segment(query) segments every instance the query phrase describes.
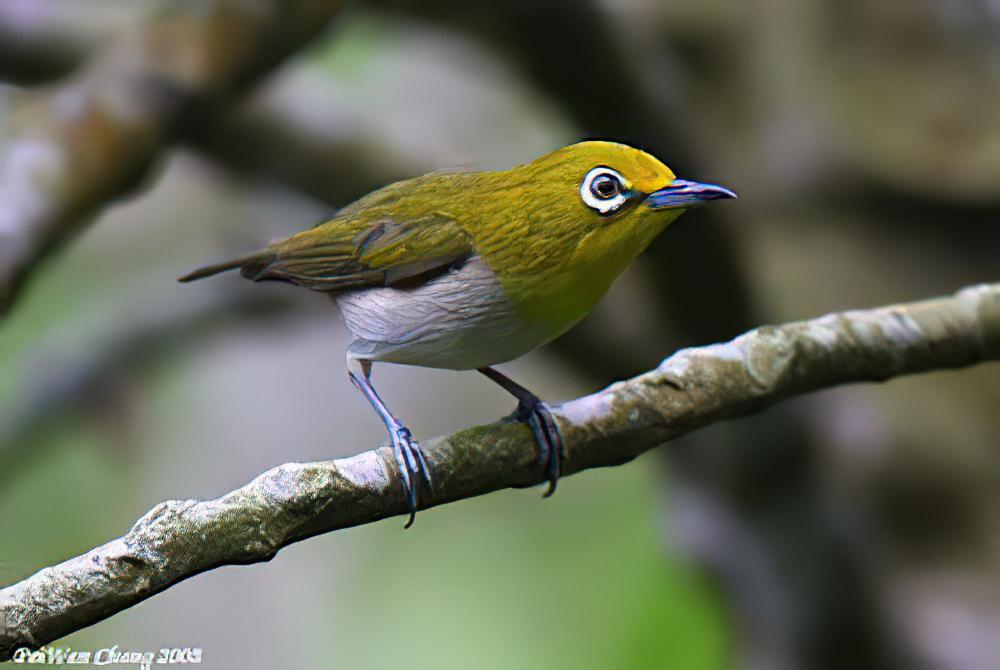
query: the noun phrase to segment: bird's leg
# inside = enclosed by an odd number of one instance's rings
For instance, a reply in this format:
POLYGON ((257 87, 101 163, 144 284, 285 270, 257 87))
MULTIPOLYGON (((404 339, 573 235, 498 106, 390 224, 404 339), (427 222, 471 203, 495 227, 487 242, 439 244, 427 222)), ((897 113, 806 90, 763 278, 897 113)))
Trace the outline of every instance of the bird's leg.
POLYGON ((419 484, 416 479, 418 475, 426 484, 431 497, 433 497, 433 484, 429 467, 425 457, 418 443, 413 440, 410 432, 390 411, 372 384, 370 378, 372 363, 367 360, 349 358, 347 364, 349 377, 354 385, 366 398, 379 415, 389 432, 399 468, 402 475, 404 488, 409 506, 409 517, 403 528, 409 528, 413 523, 418 504, 417 491, 419 484))
POLYGON ((518 400, 518 406, 515 413, 517 419, 529 425, 540 448, 544 451, 546 477, 548 481, 548 488, 543 497, 551 496, 554 492, 561 473, 561 462, 563 455, 563 442, 557 426, 549 410, 542 400, 528 390, 493 368, 485 367, 477 370, 499 385, 518 400))

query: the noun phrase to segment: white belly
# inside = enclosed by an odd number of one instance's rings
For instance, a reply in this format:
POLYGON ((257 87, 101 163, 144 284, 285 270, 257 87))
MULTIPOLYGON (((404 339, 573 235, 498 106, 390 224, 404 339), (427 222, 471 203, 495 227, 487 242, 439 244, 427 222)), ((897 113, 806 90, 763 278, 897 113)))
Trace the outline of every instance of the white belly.
POLYGON ((519 318, 492 271, 478 256, 458 268, 421 286, 403 289, 380 287, 339 295, 336 299, 346 325, 354 337, 348 349, 348 356, 358 359, 458 370, 473 369, 512 360, 543 344, 546 338, 519 318))

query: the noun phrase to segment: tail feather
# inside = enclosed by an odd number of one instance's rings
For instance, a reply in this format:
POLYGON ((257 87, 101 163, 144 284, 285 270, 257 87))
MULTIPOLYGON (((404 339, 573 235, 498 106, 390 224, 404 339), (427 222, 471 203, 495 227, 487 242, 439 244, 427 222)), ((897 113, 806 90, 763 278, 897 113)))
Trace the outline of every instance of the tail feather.
POLYGON ((240 269, 241 276, 257 281, 263 278, 263 274, 274 260, 275 256, 272 252, 259 252, 248 256, 225 262, 209 265, 195 270, 179 278, 179 282, 185 283, 197 280, 231 270, 240 269))

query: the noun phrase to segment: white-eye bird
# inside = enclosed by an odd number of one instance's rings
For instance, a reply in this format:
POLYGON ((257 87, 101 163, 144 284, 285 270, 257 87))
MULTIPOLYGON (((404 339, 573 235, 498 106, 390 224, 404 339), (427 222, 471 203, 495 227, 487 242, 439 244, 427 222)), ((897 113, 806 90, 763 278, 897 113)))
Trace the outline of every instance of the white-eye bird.
POLYGON ((458 370, 478 370, 518 399, 517 417, 529 424, 543 452, 550 496, 560 475, 561 436, 551 414, 539 398, 491 367, 516 358, 563 334, 590 311, 624 269, 685 210, 710 200, 736 198, 733 192, 720 186, 678 179, 665 164, 643 151, 613 141, 584 141, 558 150, 507 171, 430 174, 392 184, 355 201, 324 223, 268 245, 264 250, 232 261, 199 269, 181 278, 185 282, 237 268, 249 279, 288 282, 332 295, 353 337, 346 352, 349 378, 375 408, 390 433, 409 502, 411 524, 418 505, 418 476, 433 493, 431 475, 424 455, 406 427, 389 410, 371 383, 372 363, 383 362, 458 370))

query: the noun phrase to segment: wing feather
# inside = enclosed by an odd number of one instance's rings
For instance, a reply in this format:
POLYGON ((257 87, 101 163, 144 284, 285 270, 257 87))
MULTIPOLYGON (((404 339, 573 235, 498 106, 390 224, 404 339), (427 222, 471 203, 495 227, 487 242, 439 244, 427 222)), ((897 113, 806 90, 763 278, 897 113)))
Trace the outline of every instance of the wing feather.
POLYGON ((245 265, 242 273, 255 281, 273 280, 285 281, 319 291, 333 292, 380 286, 394 286, 427 279, 463 262, 473 254, 474 250, 466 233, 451 217, 438 212, 415 220, 400 222, 384 219, 373 222, 337 219, 297 234, 271 245, 265 251, 267 262, 262 264, 258 258, 250 273, 245 265))

